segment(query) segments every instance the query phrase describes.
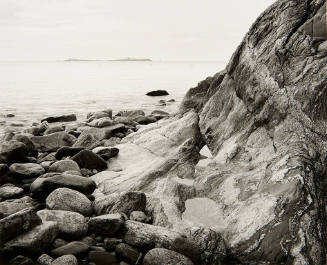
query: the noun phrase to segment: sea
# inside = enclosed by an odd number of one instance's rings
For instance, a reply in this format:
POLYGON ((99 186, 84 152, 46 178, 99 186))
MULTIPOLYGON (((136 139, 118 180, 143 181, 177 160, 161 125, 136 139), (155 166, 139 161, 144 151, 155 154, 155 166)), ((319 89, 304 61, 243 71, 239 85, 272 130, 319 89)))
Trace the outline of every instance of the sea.
POLYGON ((0 62, 0 133, 9 130, 18 130, 23 127, 27 127, 47 116, 66 114, 76 114, 81 121, 85 120, 86 114, 89 112, 111 108, 115 112, 130 109, 142 109, 149 112, 155 109, 167 110, 169 113, 177 110, 178 106, 186 93, 190 88, 196 86, 198 82, 224 69, 226 62, 220 61, 185 62, 179 61, 112 61, 50 61, 48 62, 0 62), (159 89, 168 90, 169 96, 163 97, 151 97, 144 95, 148 92, 159 89), (163 106, 158 103, 159 100, 169 100, 174 99, 175 103, 169 103, 163 106))

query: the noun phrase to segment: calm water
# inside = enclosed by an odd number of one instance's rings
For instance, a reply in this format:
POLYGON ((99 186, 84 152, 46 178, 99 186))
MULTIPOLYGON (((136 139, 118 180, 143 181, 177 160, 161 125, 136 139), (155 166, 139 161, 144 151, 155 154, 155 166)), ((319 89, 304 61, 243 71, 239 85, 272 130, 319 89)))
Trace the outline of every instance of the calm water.
MULTIPOLYGON (((177 106, 189 88, 194 86, 206 77, 220 71, 226 64, 222 62, 91 62, 0 62, 0 131, 11 125, 19 124, 28 125, 48 115, 76 113, 82 120, 87 112, 109 108, 115 110, 141 108, 147 110, 153 109, 159 99, 175 99, 177 106), (163 88, 169 92, 170 96, 159 98, 153 98, 145 96, 146 92, 163 88), (5 118, 5 114, 14 114, 15 118, 5 118)), ((171 110, 175 106, 168 106, 166 110, 171 110)))

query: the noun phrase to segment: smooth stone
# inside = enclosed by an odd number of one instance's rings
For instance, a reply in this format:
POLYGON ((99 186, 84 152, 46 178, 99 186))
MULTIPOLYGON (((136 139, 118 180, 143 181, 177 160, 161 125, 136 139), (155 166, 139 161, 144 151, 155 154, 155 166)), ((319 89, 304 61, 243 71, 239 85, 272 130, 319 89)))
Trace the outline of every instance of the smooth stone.
POLYGON ((85 148, 77 147, 69 147, 65 146, 60 148, 59 148, 55 155, 55 158, 59 160, 60 160, 65 157, 71 157, 75 155, 84 149, 85 148))
POLYGON ((140 211, 133 211, 130 215, 130 220, 144 223, 149 223, 151 219, 151 217, 146 216, 146 214, 144 212, 140 211))
POLYGON ((10 172, 14 174, 15 174, 15 176, 22 178, 28 178, 37 177, 45 173, 45 169, 40 165, 36 163, 13 163, 9 168, 10 172))
POLYGON ((28 231, 41 222, 40 218, 36 215, 34 208, 27 208, 15 213, 10 215, 0 220, 0 247, 2 247, 5 242, 14 238, 15 237, 28 231))
POLYGON ((4 163, 9 164, 26 162, 27 160, 28 153, 28 149, 24 143, 15 140, 11 140, 7 142, 3 142, 0 147, 0 163, 4 163))
POLYGON ((104 118, 95 119, 88 123, 89 126, 100 128, 111 126, 115 124, 115 120, 114 122, 111 118, 107 117, 102 117, 104 118))
POLYGON ((155 117, 158 120, 165 118, 170 116, 171 115, 167 112, 160 110, 155 110, 151 112, 151 116, 155 117))
POLYGON ((90 251, 88 256, 88 260, 91 262, 93 262, 97 265, 101 265, 116 264, 119 262, 117 258, 114 254, 102 251, 90 251))
POLYGON ((111 158, 116 157, 119 153, 119 149, 114 147, 115 148, 103 147, 99 147, 92 150, 95 154, 96 154, 103 158, 103 159, 107 161, 108 160, 111 158))
POLYGON ((35 202, 31 199, 32 200, 27 200, 23 197, 24 198, 12 200, 8 200, 1 202, 0 203, 0 218, 3 218, 11 215, 20 211, 24 209, 33 207, 35 206, 35 202))
POLYGON ((62 122, 69 122, 76 121, 77 119, 76 115, 74 114, 70 114, 68 115, 52 116, 42 119, 41 122, 44 122, 45 121, 49 123, 62 122))
POLYGON ((194 264, 191 259, 181 254, 174 251, 162 248, 155 248, 151 250, 145 255, 145 256, 143 260, 143 265, 153 265, 157 264, 164 265, 178 264, 189 265, 194 265, 194 264))
POLYGON ((107 110, 94 112, 91 112, 87 114, 87 118, 88 122, 92 122, 93 120, 97 120, 103 118, 110 118, 111 120, 112 116, 112 110, 110 109, 107 110))
POLYGON ((59 132, 65 131, 65 126, 63 125, 59 125, 57 126, 50 127, 43 133, 46 135, 54 133, 59 132))
POLYGON ((67 244, 68 243, 64 240, 60 238, 56 238, 53 242, 51 247, 53 248, 51 249, 55 249, 58 248, 67 244))
POLYGON ((10 241, 5 244, 5 248, 20 252, 20 251, 28 253, 40 253, 50 247, 52 243, 56 237, 58 233, 58 227, 56 222, 45 222, 35 227, 31 230, 26 233, 22 234, 10 241))
POLYGON ((165 90, 153 90, 155 91, 151 91, 145 94, 148 96, 166 96, 170 94, 165 90))
POLYGON ((132 264, 137 264, 135 263, 139 260, 140 256, 141 253, 135 248, 130 246, 129 245, 124 243, 121 243, 117 245, 115 250, 116 256, 120 259, 124 260, 132 264))
POLYGON ((97 243, 95 239, 89 236, 85 236, 87 237, 84 237, 81 241, 90 246, 90 247, 96 245, 96 243, 97 243))
POLYGON ((119 230, 123 225, 125 220, 124 219, 121 214, 105 214, 107 215, 102 215, 90 218, 88 225, 89 225, 89 232, 93 233, 97 235, 109 236, 114 234, 118 232, 119 230))
POLYGON ((68 171, 80 171, 80 167, 79 166, 75 161, 66 159, 68 160, 61 160, 54 163, 50 166, 49 171, 50 172, 58 172, 62 173, 68 171))
POLYGON ((32 183, 30 188, 32 193, 40 195, 48 195, 53 191, 58 188, 68 188, 79 191, 84 194, 91 194, 95 190, 96 186, 95 182, 91 179, 75 175, 57 174, 57 175, 46 177, 39 177, 32 183))
POLYGON ((86 244, 80 241, 73 241, 71 242, 58 248, 51 250, 50 255, 55 257, 59 257, 65 255, 69 255, 69 254, 73 255, 78 256, 84 253, 88 252, 89 248, 90 247, 86 244))
POLYGON ((116 116, 114 120, 115 122, 123 124, 127 126, 131 126, 134 127, 139 124, 131 118, 129 117, 120 116, 116 116))
POLYGON ((34 265, 34 263, 29 257, 21 256, 23 255, 19 255, 9 261, 9 265, 34 265))
POLYGON ((38 257, 37 262, 40 265, 52 265, 52 263, 54 259, 48 255, 46 254, 42 254, 42 255, 38 257))
POLYGON ((64 255, 54 260, 51 265, 78 265, 78 261, 76 257, 73 255, 67 254, 69 255, 64 255))
POLYGON ((147 116, 141 116, 139 117, 134 119, 137 123, 142 125, 146 125, 157 122, 157 119, 155 117, 147 116))
POLYGON ((76 142, 76 138, 70 134, 69 134, 65 132, 56 132, 58 133, 53 133, 48 135, 40 136, 34 136, 29 139, 34 143, 34 144, 39 151, 42 152, 53 152, 64 146, 71 146, 76 142))
POLYGON ((57 222, 59 231, 59 233, 70 236, 77 237, 85 236, 87 233, 88 229, 88 225, 87 220, 85 217, 78 213, 68 211, 56 210, 51 210, 45 209, 37 212, 37 214, 41 219, 44 222, 48 221, 52 221, 57 222))
POLYGON ((71 189, 65 188, 59 188, 50 193, 46 200, 46 204, 48 209, 55 210, 60 210, 76 212, 81 214, 85 216, 89 216, 92 214, 93 210, 91 201, 83 194, 77 191, 71 189))
POLYGON ((23 194, 24 190, 23 189, 16 186, 12 184, 5 184, 0 187, 0 199, 10 199, 18 196, 23 194))
POLYGON ((72 160, 76 161, 77 163, 81 168, 94 169, 101 171, 107 168, 107 163, 102 158, 91 151, 89 150, 84 150, 80 152, 73 157, 72 156, 72 160))

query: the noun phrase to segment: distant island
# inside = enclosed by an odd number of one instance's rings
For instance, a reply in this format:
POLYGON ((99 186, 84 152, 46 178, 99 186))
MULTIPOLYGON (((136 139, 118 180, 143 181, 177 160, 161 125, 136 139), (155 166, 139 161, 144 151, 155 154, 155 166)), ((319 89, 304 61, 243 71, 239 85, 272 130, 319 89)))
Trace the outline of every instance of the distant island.
POLYGON ((91 62, 95 61, 99 61, 106 62, 104 61, 111 62, 121 61, 124 62, 150 62, 153 60, 146 58, 126 58, 110 60, 98 60, 80 59, 70 58, 63 61, 68 62, 78 62, 89 61, 91 62))

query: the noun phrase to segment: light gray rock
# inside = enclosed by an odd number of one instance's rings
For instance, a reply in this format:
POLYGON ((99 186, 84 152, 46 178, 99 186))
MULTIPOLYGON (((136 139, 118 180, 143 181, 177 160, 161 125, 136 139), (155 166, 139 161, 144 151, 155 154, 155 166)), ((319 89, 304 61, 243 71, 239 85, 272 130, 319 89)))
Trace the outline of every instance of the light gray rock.
POLYGON ((141 222, 144 223, 148 223, 151 219, 150 217, 146 216, 144 212, 140 211, 134 211, 132 212, 131 212, 130 216, 130 220, 135 221, 141 222))
POLYGON ((49 171, 50 172, 60 172, 62 173, 68 171, 80 171, 80 167, 79 166, 75 161, 67 159, 68 160, 61 160, 54 163, 50 166, 49 171))
POLYGON ((78 261, 76 257, 73 255, 64 255, 60 257, 56 259, 55 259, 51 265, 78 265, 78 261))
POLYGON ((31 199, 33 198, 27 197, 22 197, 24 198, 7 200, 6 201, 0 202, 0 218, 3 218, 11 215, 12 214, 16 213, 24 209, 34 207, 36 204, 36 202, 31 199))
POLYGON ((124 219, 121 214, 105 214, 107 215, 102 215, 90 218, 89 223, 89 231, 97 235, 110 236, 116 233, 123 225, 125 220, 124 219))
POLYGON ((169 250, 162 248, 155 248, 151 250, 144 256, 143 263, 143 265, 153 265, 157 264, 164 265, 179 264, 188 265, 192 265, 194 264, 190 259, 183 255, 171 250, 169 250))
POLYGON ((55 210, 62 210, 76 212, 81 214, 85 216, 89 216, 93 213, 92 205, 91 201, 83 194, 77 191, 71 189, 65 188, 59 188, 50 193, 46 200, 46 204, 48 209, 55 210))
POLYGON ((30 138, 30 139, 39 151, 44 152, 51 152, 56 151, 60 148, 64 146, 71 146, 75 143, 76 139, 74 136, 65 132, 56 132, 58 133, 53 133, 48 135, 42 136, 34 136, 30 138))
POLYGON ((41 218, 42 222, 52 221, 57 222, 59 231, 59 233, 70 236, 77 237, 85 236, 86 235, 88 230, 88 226, 87 219, 83 216, 80 214, 74 212, 58 210, 49 210, 45 209, 37 212, 37 215, 41 218))
POLYGON ((16 186, 12 184, 5 184, 0 187, 0 198, 5 199, 10 199, 18 196, 23 194, 24 190, 23 189, 16 186))
POLYGON ((56 222, 46 222, 42 224, 35 227, 31 230, 25 233, 20 235, 12 240, 11 240, 5 244, 5 248, 11 250, 20 252, 20 251, 28 253, 40 253, 48 248, 56 237, 58 233, 58 227, 56 222))
POLYGON ((37 261, 39 265, 52 265, 52 263, 54 259, 48 255, 46 254, 42 254, 42 255, 38 257, 37 261))
POLYGON ((15 176, 23 178, 28 178, 37 177, 45 173, 45 169, 40 165, 36 163, 13 163, 9 168, 9 169, 11 173, 15 174, 15 176))
POLYGON ((111 126, 115 124, 115 123, 111 118, 107 117, 102 117, 104 118, 95 119, 88 123, 89 126, 100 128, 111 126))

